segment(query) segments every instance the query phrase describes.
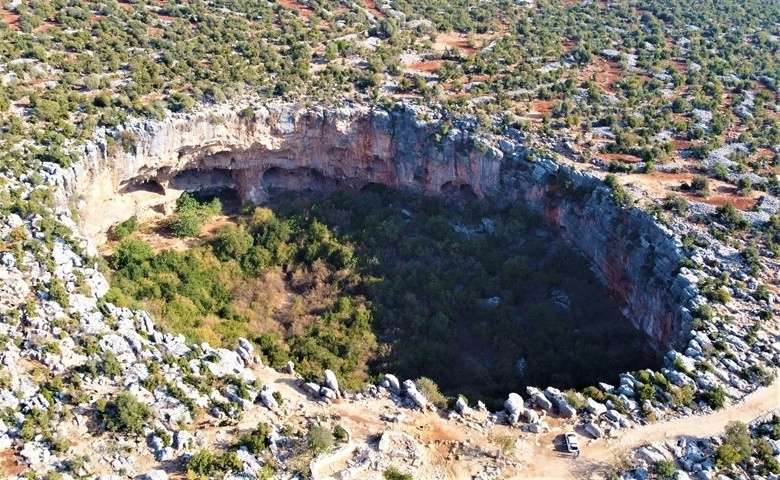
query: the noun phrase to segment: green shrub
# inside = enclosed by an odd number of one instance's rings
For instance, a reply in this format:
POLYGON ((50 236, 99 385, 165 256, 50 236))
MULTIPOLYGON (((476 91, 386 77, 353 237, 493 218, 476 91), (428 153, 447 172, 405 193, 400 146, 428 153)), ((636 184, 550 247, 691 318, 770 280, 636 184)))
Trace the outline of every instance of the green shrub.
POLYGON ((246 447, 248 451, 254 455, 261 455, 270 444, 268 437, 271 431, 270 426, 264 422, 260 422, 255 430, 241 434, 236 445, 246 447))
POLYGON ((234 451, 224 453, 220 455, 216 455, 209 450, 203 449, 191 456, 187 461, 185 467, 191 473, 201 477, 208 477, 220 473, 237 472, 242 470, 243 464, 234 451))
POLYGON ((107 430, 135 434, 141 433, 145 425, 149 420, 151 416, 151 412, 148 407, 140 402, 130 392, 121 392, 114 402, 101 402, 97 403, 97 410, 102 415, 107 430))
POLYGON ((727 424, 722 446, 718 447, 715 453, 716 463, 721 469, 747 460, 751 456, 752 449, 750 436, 746 424, 736 421, 732 421, 727 424))
POLYGON ((655 396, 655 388, 652 384, 646 383, 641 383, 637 388, 637 398, 640 403, 649 400, 653 400, 655 396))
POLYGON ((340 425, 336 425, 336 427, 334 427, 333 434, 334 437, 337 442, 342 442, 347 441, 349 436, 347 431, 340 425))
POLYGON ((674 462, 669 460, 658 460, 654 465, 654 471, 657 476, 662 480, 673 480, 677 478, 677 471, 676 466, 674 462))
POLYGON ((49 284, 49 298, 62 306, 66 308, 69 306, 69 294, 64 284, 60 280, 56 278, 52 278, 49 284))
POLYGON ((100 367, 106 376, 113 377, 121 374, 122 370, 122 365, 117 359, 115 355, 112 351, 108 350, 103 353, 101 357, 100 363, 100 367))
POLYGON ((308 444, 311 450, 317 453, 323 453, 329 451, 333 447, 334 441, 334 437, 333 432, 329 429, 319 425, 315 425, 310 428, 307 436, 308 444))
POLYGON ((112 255, 110 263, 112 268, 118 270, 134 267, 147 260, 151 259, 154 255, 152 248, 143 241, 131 238, 128 238, 121 241, 112 255))
POLYGON ((700 196, 705 197, 709 196, 710 192, 710 188, 709 179, 703 176, 694 176, 691 181, 690 187, 696 194, 700 196))
POLYGON ((202 225, 201 219, 197 211, 191 210, 187 210, 176 213, 170 221, 170 229, 174 236, 181 237, 196 237, 200 234, 200 230, 202 225))
POLYGON ((383 477, 386 480, 413 480, 414 477, 410 474, 401 472, 397 467, 391 466, 384 472, 383 477))
POLYGON ((122 240, 136 231, 137 231, 140 225, 138 221, 137 216, 133 215, 128 219, 111 228, 110 234, 113 240, 122 240))
POLYGON ((707 392, 703 395, 703 399, 709 404, 712 409, 719 410, 725 406, 726 394, 725 390, 719 385, 713 389, 707 392))
POLYGON ((426 399, 438 408, 443 409, 447 407, 447 398, 440 392, 439 387, 432 379, 425 377, 421 377, 414 382, 417 389, 426 399))

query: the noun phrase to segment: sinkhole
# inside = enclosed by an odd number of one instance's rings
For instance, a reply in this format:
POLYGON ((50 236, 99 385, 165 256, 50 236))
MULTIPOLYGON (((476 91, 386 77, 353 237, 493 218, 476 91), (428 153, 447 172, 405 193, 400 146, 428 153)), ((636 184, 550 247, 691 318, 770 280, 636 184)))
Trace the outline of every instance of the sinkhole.
POLYGON ((581 388, 603 381, 616 381, 620 372, 660 366, 660 360, 648 337, 634 327, 621 310, 623 301, 593 274, 589 260, 575 250, 541 216, 520 203, 504 204, 478 198, 468 185, 445 184, 439 197, 421 195, 369 181, 357 189, 309 168, 288 169, 272 167, 259 176, 267 196, 264 206, 242 207, 241 188, 230 171, 186 170, 170 178, 169 187, 187 191, 202 204, 219 197, 225 213, 232 215, 234 229, 203 240, 187 263, 194 272, 153 264, 135 271, 136 278, 119 270, 113 282, 131 298, 144 301, 162 323, 192 340, 231 346, 239 335, 253 339, 269 364, 280 368, 291 359, 303 375, 317 378, 325 367, 335 370, 352 387, 388 372, 403 378, 431 377, 446 395, 463 394, 497 408, 509 391, 524 391, 525 386, 581 388), (153 290, 158 279, 165 288, 153 290))

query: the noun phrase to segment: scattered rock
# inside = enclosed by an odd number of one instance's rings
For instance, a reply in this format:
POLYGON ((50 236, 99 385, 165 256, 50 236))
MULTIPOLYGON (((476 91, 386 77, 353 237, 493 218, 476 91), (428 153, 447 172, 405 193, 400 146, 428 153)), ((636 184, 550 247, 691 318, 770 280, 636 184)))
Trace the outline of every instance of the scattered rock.
POLYGON ((339 384, 335 374, 332 370, 326 369, 324 372, 324 386, 331 390, 335 393, 337 397, 341 397, 341 393, 339 389, 339 384))
POLYGON ((508 420, 510 424, 516 423, 524 411, 524 403, 522 398, 519 394, 515 393, 510 393, 507 399, 504 403, 504 407, 507 412, 508 416, 508 420))
POLYGON ((153 470, 138 477, 141 480, 168 480, 168 476, 166 472, 162 470, 153 470))
POLYGON ((259 394, 259 399, 268 409, 273 410, 277 409, 279 405, 273 395, 274 391, 270 385, 267 384, 262 387, 262 389, 259 394))
POLYGON ((595 439, 601 438, 603 436, 603 432, 599 426, 592 422, 589 422, 584 425, 584 430, 595 439))

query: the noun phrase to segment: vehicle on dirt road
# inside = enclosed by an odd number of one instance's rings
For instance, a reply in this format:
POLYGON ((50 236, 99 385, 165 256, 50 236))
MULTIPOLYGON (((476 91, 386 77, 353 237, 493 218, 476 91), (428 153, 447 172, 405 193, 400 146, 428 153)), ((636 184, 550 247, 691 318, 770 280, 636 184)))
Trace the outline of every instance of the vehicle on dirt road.
POLYGON ((568 452, 574 453, 575 455, 579 454, 579 446, 577 437, 576 433, 572 432, 568 432, 564 434, 566 445, 568 452))

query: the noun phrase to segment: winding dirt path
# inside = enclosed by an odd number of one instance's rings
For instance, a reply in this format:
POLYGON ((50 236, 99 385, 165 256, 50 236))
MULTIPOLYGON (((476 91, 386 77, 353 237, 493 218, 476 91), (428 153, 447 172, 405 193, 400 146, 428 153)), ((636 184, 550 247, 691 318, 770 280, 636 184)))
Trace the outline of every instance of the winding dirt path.
POLYGON ((581 456, 574 460, 571 455, 557 450, 554 444, 557 434, 553 433, 543 436, 540 441, 531 451, 532 456, 518 478, 590 478, 593 473, 612 469, 620 464, 622 456, 634 449, 647 444, 657 442, 672 441, 681 436, 709 437, 721 434, 729 421, 749 422, 780 407, 780 381, 776 380, 772 385, 758 389, 738 403, 708 415, 696 416, 655 423, 621 432, 617 438, 583 441, 581 456))

